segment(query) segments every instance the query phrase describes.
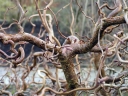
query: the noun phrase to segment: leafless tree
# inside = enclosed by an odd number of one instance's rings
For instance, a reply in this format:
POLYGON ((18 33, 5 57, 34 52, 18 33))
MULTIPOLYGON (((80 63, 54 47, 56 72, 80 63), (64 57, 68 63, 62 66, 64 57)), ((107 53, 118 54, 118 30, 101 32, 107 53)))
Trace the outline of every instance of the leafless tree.
MULTIPOLYGON (((0 86, 2 86, 0 94, 6 94, 10 96, 25 96, 25 92, 30 92, 28 93, 32 96, 82 96, 82 92, 86 92, 90 96, 120 96, 128 90, 127 79, 128 73, 127 69, 128 57, 127 44, 128 36, 124 34, 124 29, 120 25, 128 23, 128 11, 127 2, 124 0, 115 0, 115 7, 109 7, 108 3, 99 4, 100 0, 96 3, 98 16, 97 21, 95 17, 87 16, 87 11, 85 12, 87 5, 85 4, 84 10, 78 0, 70 0, 70 2, 62 8, 55 14, 51 8, 51 5, 54 4, 54 0, 43 1, 46 6, 39 6, 41 0, 34 0, 35 7, 37 11, 37 14, 33 14, 28 19, 25 14, 28 11, 25 11, 19 2, 19 0, 11 0, 15 5, 15 7, 11 9, 17 8, 20 13, 19 19, 17 20, 14 19, 12 23, 7 27, 3 27, 6 17, 0 27, 0 41, 2 42, 2 46, 10 45, 10 50, 11 54, 9 55, 0 48, 1 58, 1 66, 5 65, 5 64, 9 66, 6 71, 6 72, 1 78, 0 86), (84 36, 80 36, 84 34, 83 33, 84 27, 82 24, 82 30, 79 37, 79 32, 75 37, 74 27, 76 23, 76 17, 74 14, 73 7, 74 1, 80 11, 83 15, 83 25, 86 17, 92 22, 93 28, 93 33, 92 37, 84 36), (58 22, 57 15, 61 11, 68 6, 71 13, 71 18, 70 31, 71 35, 67 37, 63 34, 59 28, 59 24, 58 22), (39 17, 42 23, 41 28, 44 27, 44 31, 40 29, 38 36, 34 36, 35 25, 31 20, 35 17, 39 17), (33 27, 30 33, 24 31, 22 24, 25 20, 29 20, 29 21, 33 27), (55 24, 60 36, 66 40, 61 44, 54 34, 55 34, 52 23, 55 19, 55 24), (15 34, 9 34, 5 31, 15 24, 20 31, 15 34), (28 57, 25 57, 24 47, 21 45, 25 45, 29 43, 33 45, 30 49, 31 51, 28 57), (83 71, 80 60, 84 59, 88 69, 83 71), (89 81, 92 73, 92 69, 96 70, 96 76, 90 79, 93 79, 93 81, 89 81), (10 93, 9 88, 12 84, 16 89, 15 93, 10 93), (50 69, 48 65, 49 61, 54 67, 55 71, 55 75, 50 69), (64 74, 65 78, 60 78, 58 74, 60 68, 64 74), (37 52, 33 51, 34 46, 39 47, 43 51, 37 52), (40 76, 42 81, 35 81, 36 75, 40 76), (8 77, 9 84, 5 84, 4 79, 8 77), (103 9, 107 8, 111 12, 105 13, 103 9), (45 33, 47 37, 43 40, 41 39, 44 35, 45 33), (80 54, 84 54, 89 57, 87 57, 79 56, 80 54), (103 37, 107 36, 112 39, 106 39, 103 37), (51 83, 46 84, 49 79, 51 80, 51 83), (108 58, 111 58, 111 61, 107 62, 108 58), (33 72, 31 78, 29 76, 31 72, 33 72), (116 30, 114 34, 112 30, 116 30), (43 66, 43 70, 39 68, 43 66), (94 64, 95 68, 92 67, 94 64), (18 50, 15 48, 18 47, 18 50)), ((95 14, 92 11, 91 15, 95 14)), ((7 10, 6 14, 10 10, 7 10)), ((87 0, 85 3, 89 2, 87 0)), ((76 26, 81 26, 80 24, 76 26)))

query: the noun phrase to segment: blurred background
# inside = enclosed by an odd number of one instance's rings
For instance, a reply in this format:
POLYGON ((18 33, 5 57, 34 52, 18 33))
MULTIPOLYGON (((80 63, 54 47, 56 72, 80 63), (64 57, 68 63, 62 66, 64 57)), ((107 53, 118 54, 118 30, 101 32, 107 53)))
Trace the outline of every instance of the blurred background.
MULTIPOLYGON (((72 28, 73 34, 74 34, 80 39, 88 40, 88 38, 92 37, 93 31, 94 26, 95 26, 89 18, 87 18, 87 16, 91 17, 95 22, 97 22, 99 14, 98 13, 98 7, 96 3, 97 1, 99 5, 99 6, 107 2, 110 7, 114 7, 114 0, 72 0, 72 4, 71 6, 70 4, 71 0, 54 0, 54 1, 51 7, 50 7, 56 16, 56 17, 58 21, 58 25, 61 32, 66 36, 72 35, 71 34, 70 26, 74 17, 74 20, 72 28), (72 13, 74 14, 72 17, 72 13), (84 13, 81 12, 83 11, 84 13), (86 13, 86 17, 85 15, 86 13)), ((1 26, 4 28, 9 26, 14 21, 19 19, 20 13, 18 9, 15 5, 11 0, 0 0, 0 24, 5 23, 1 26)), ((22 23, 23 28, 24 26, 24 31, 28 33, 31 33, 33 27, 30 23, 28 19, 31 15, 36 14, 38 14, 36 9, 35 6, 34 0, 19 0, 21 5, 26 12, 25 16, 26 20, 22 23)), ((112 33, 111 34, 107 34, 103 39, 103 44, 107 43, 106 40, 113 41, 112 35, 120 30, 123 30, 125 35, 127 35, 128 27, 126 24, 123 24, 118 27, 119 28, 114 29, 112 33)), ((39 31, 42 30, 43 32, 44 28, 42 27, 41 26, 41 22, 39 17, 34 17, 32 20, 32 21, 36 26, 33 34, 36 36, 38 36, 39 31)), ((56 27, 56 24, 54 16, 52 12, 48 10, 47 13, 51 14, 53 19, 53 22, 52 22, 55 35, 57 37, 61 44, 64 42, 64 38, 63 38, 60 36, 56 27)), ((91 57, 92 57, 90 53, 89 54, 85 54, 79 55, 79 60, 83 62, 81 64, 85 66, 89 64, 90 62, 91 57)), ((12 26, 6 30, 5 30, 7 33, 14 34, 18 33, 18 29, 16 25, 14 25, 12 26)), ((31 50, 29 49, 33 46, 30 44, 26 44, 25 48, 24 48, 26 56, 26 57, 30 54, 31 50)), ((6 52, 7 54, 11 54, 9 51, 10 45, 7 45, 3 46, 0 42, 0 48, 6 52)), ((47 2, 44 2, 44 0, 39 0, 40 1, 39 5, 41 9, 44 9, 47 4, 50 0, 45 0, 47 2)), ((92 74, 90 75, 90 79, 93 81, 95 79, 91 79, 95 77, 96 73, 93 69, 92 71, 92 74)), ((110 12, 111 11, 106 8, 103 8, 102 11, 107 14, 105 15, 107 16, 110 12)), ((107 63, 111 62, 115 57, 114 57, 106 59, 107 63)), ((42 50, 40 49, 35 46, 34 49, 35 52, 40 51, 42 50)), ((3 70, 1 74, 2 75, 6 73, 3 71, 7 69, 2 69, 4 68, 0 69, 3 70)), ((85 77, 87 77, 85 73, 83 72, 82 76, 85 77)), ((44 39, 45 35, 41 38, 44 39)), ((85 71, 86 68, 82 70, 83 71, 85 71)), ((62 73, 61 76, 62 77, 63 77, 62 73)), ((119 13, 122 14, 123 12, 119 13)), ((54 70, 55 72, 55 69, 51 69, 54 70)), ((39 80, 38 78, 37 81, 39 80)))

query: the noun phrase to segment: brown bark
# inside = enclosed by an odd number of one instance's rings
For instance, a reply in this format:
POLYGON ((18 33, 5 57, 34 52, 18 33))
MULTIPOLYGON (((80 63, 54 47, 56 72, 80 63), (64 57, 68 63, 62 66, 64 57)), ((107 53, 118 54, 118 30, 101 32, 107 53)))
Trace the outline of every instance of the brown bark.
POLYGON ((100 31, 100 39, 105 35, 104 30, 108 27, 112 25, 115 25, 125 23, 125 20, 123 16, 119 16, 115 17, 106 19, 104 19, 102 24, 100 24, 94 28, 94 30, 93 34, 94 32, 93 36, 89 42, 84 44, 71 44, 71 46, 73 50, 70 54, 83 54, 88 52, 91 51, 92 48, 97 44, 98 40, 98 34, 100 31))
MULTIPOLYGON (((65 75, 66 80, 68 84, 67 87, 68 87, 67 90, 71 90, 77 88, 78 86, 78 80, 77 75, 76 75, 74 70, 74 66, 71 59, 73 58, 69 58, 61 55, 60 57, 59 55, 59 59, 61 63, 63 71, 65 75)), ((76 92, 73 92, 67 95, 65 96, 76 96, 76 92)))
MULTIPOLYGON (((45 50, 47 50, 46 47, 47 49, 52 51, 53 47, 55 49, 55 53, 57 53, 59 51, 61 55, 58 56, 64 72, 68 85, 68 90, 70 90, 74 89, 78 87, 78 79, 76 74, 75 73, 73 64, 71 60, 73 55, 76 54, 81 54, 89 52, 97 43, 98 41, 98 33, 100 32, 101 39, 104 35, 104 30, 108 27, 112 25, 120 24, 125 23, 124 17, 122 16, 119 17, 115 17, 107 19, 104 20, 103 24, 99 24, 99 26, 95 27, 94 34, 92 38, 88 43, 82 44, 71 44, 71 47, 72 51, 70 51, 69 50, 68 55, 64 56, 61 53, 63 48, 62 48, 58 46, 54 47, 56 46, 53 44, 48 44, 44 41, 38 38, 37 37, 27 33, 20 33, 13 35, 6 34, 4 33, 0 33, 0 38, 2 42, 10 40, 12 40, 14 43, 22 41, 26 41, 35 45, 45 50)), ((70 94, 66 96, 75 96, 76 94, 76 92, 73 92, 70 94)))

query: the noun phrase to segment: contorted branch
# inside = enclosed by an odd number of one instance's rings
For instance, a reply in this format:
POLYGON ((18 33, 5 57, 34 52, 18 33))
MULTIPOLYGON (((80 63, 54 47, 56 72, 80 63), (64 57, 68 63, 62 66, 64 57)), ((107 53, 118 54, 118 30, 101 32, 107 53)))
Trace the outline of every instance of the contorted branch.
POLYGON ((11 40, 15 43, 19 42, 20 41, 26 41, 35 45, 39 47, 40 48, 45 49, 43 50, 47 50, 47 49, 52 51, 53 50, 50 50, 54 48, 57 53, 57 49, 58 50, 61 48, 58 46, 54 47, 56 46, 53 44, 48 44, 44 41, 42 39, 38 38, 35 36, 28 33, 19 33, 12 35, 10 34, 0 33, 0 39, 2 42, 6 40, 6 41, 11 40))
POLYGON ((119 24, 126 23, 123 16, 119 16, 115 17, 106 19, 105 18, 101 24, 100 24, 95 28, 94 29, 94 34, 92 38, 88 43, 82 44, 71 44, 71 45, 73 49, 74 50, 70 53, 73 54, 80 54, 88 52, 97 44, 98 40, 98 34, 100 31, 100 40, 104 35, 105 34, 104 31, 105 29, 110 26, 113 25, 119 24))
POLYGON ((21 15, 19 19, 19 24, 20 24, 22 19, 23 19, 25 13, 21 5, 20 4, 19 0, 13 0, 14 4, 15 3, 19 10, 21 15))
POLYGON ((116 47, 116 53, 118 60, 122 63, 127 64, 128 62, 128 60, 123 60, 120 55, 119 50, 121 43, 127 41, 128 40, 128 36, 124 38, 121 40, 122 41, 118 43, 116 47))
POLYGON ((122 9, 122 5, 121 0, 116 0, 115 4, 116 8, 108 15, 108 18, 116 16, 122 9))
POLYGON ((19 1, 20 0, 14 0, 13 2, 15 3, 18 8, 20 13, 20 17, 18 23, 17 21, 18 25, 18 26, 20 30, 20 32, 23 32, 24 31, 21 25, 22 22, 24 18, 25 13, 19 1))
MULTIPOLYGON (((51 15, 47 17, 49 17, 49 21, 50 21, 49 23, 46 18, 47 15, 46 14, 47 8, 49 8, 53 2, 53 0, 50 1, 48 5, 47 5, 43 11, 43 16, 42 13, 40 11, 38 4, 38 0, 35 0, 35 4, 39 15, 43 25, 48 33, 49 34, 49 38, 52 43, 54 43, 54 38, 53 40, 54 34, 51 22, 52 21, 52 18, 50 16, 52 15, 48 14, 51 15)), ((50 43, 50 42, 49 41, 49 43, 50 43)))
POLYGON ((1 93, 4 94, 9 95, 7 96, 12 96, 12 93, 8 91, 2 90, 0 90, 1 93))
POLYGON ((25 56, 24 50, 21 46, 19 49, 19 50, 18 54, 19 52, 18 57, 20 56, 21 57, 16 59, 18 60, 12 62, 14 63, 12 64, 16 64, 15 65, 20 63, 24 60, 25 56))
MULTIPOLYGON (((125 20, 123 16, 119 16, 115 17, 106 19, 104 19, 102 23, 97 26, 94 30, 94 34, 92 38, 89 42, 84 44, 84 43, 81 44, 80 42, 79 44, 77 43, 71 44, 72 49, 73 50, 69 52, 72 52, 68 54, 70 55, 75 54, 80 54, 85 53, 89 51, 97 44, 98 40, 98 32, 100 32, 101 36, 100 34, 100 38, 102 38, 104 34, 104 30, 108 27, 112 25, 120 24, 125 23, 125 20)), ((11 40, 15 43, 21 41, 26 41, 35 45, 45 50, 51 50, 51 52, 54 47, 55 53, 59 51, 60 53, 61 51, 61 47, 57 46, 56 45, 56 48, 54 44, 48 44, 44 41, 39 38, 28 33, 18 33, 14 35, 2 33, 0 33, 0 37, 1 41, 7 40, 5 41, 11 40), (47 49, 46 48, 47 46, 47 49)))
POLYGON ((124 17, 127 24, 128 24, 128 7, 125 0, 123 0, 124 6, 124 17))
MULTIPOLYGON (((89 51, 97 44, 98 40, 98 32, 100 32, 101 36, 100 34, 101 38, 100 36, 101 39, 104 34, 104 31, 108 26, 113 25, 124 23, 125 23, 124 17, 122 16, 118 17, 120 16, 117 17, 115 17, 108 19, 104 19, 102 23, 103 24, 100 24, 95 28, 93 37, 92 38, 88 43, 82 44, 84 43, 80 44, 76 43, 71 44, 72 51, 68 51, 70 52, 66 55, 78 54, 85 53, 89 51)), ((6 41, 11 40, 15 43, 21 41, 26 41, 31 43, 45 50, 51 50, 51 52, 54 47, 54 49, 56 54, 59 50, 59 52, 63 52, 61 50, 63 50, 63 48, 61 49, 61 47, 57 46, 56 46, 53 44, 48 44, 44 41, 40 39, 35 36, 32 35, 28 33, 18 33, 14 35, 2 33, 0 33, 0 37, 1 41, 5 41, 6 39, 6 41)), ((63 61, 60 63, 64 63, 65 61, 61 60, 63 61)), ((68 60, 66 62, 68 63, 70 62, 67 62, 68 60)), ((66 68, 64 66, 62 67, 66 68)), ((76 80, 75 83, 77 82, 76 80)), ((63 65, 65 64, 61 64, 63 65)), ((69 65, 71 64, 67 64, 69 65)), ((66 73, 66 70, 65 71, 66 73)))

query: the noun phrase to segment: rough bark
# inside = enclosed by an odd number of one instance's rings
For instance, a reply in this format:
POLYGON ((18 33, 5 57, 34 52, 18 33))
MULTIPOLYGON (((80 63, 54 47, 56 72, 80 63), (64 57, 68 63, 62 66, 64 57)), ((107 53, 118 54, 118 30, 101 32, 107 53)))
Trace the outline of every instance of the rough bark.
MULTIPOLYGON (((59 59, 61 63, 63 71, 65 75, 66 80, 68 84, 67 86, 67 90, 71 90, 77 88, 78 86, 78 79, 76 74, 75 73, 74 66, 72 62, 72 58, 66 57, 61 55, 60 57, 59 55, 59 59)), ((72 92, 71 94, 65 95, 68 96, 76 96, 76 92, 72 92)))
MULTIPOLYGON (((124 17, 123 16, 110 18, 108 19, 104 19, 102 24, 99 24, 99 25, 95 27, 94 32, 94 34, 92 38, 88 43, 82 44, 71 44, 72 51, 69 51, 68 55, 64 56, 62 55, 64 54, 62 54, 58 56, 64 72, 68 85, 68 90, 70 90, 74 89, 78 87, 78 81, 77 77, 75 73, 73 64, 71 60, 73 55, 76 54, 81 54, 89 52, 97 43, 98 41, 98 35, 99 31, 100 33, 101 38, 100 36, 101 39, 104 35, 104 30, 108 27, 112 25, 120 24, 125 23, 124 17)), ((46 47, 47 49, 52 51, 53 47, 55 49, 55 53, 57 53, 59 51, 61 54, 61 50, 62 48, 58 46, 56 46, 53 44, 48 44, 44 41, 30 34, 26 33, 20 33, 13 35, 6 34, 4 33, 0 33, 0 39, 2 42, 6 41, 11 40, 15 43, 21 41, 26 41, 35 45, 45 50, 47 50, 46 47)), ((75 96, 76 94, 76 92, 73 92, 70 94, 66 96, 75 96)))

